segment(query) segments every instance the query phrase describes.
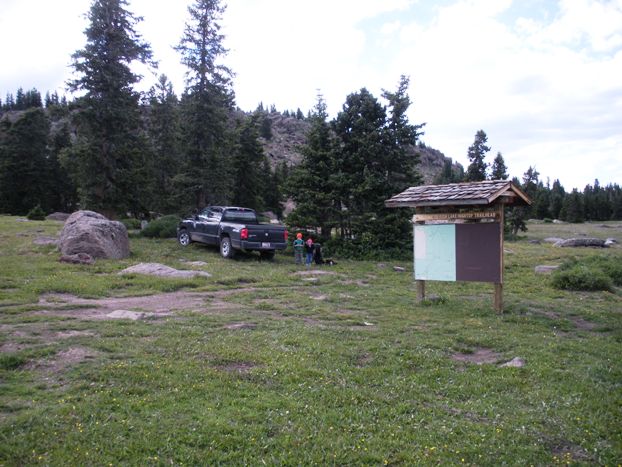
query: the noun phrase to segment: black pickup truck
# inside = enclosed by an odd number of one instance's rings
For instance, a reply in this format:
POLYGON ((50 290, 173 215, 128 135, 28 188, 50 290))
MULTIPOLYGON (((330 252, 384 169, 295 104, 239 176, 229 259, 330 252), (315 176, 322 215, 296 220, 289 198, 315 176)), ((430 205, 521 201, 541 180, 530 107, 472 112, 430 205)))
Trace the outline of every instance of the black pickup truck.
POLYGON ((188 246, 192 241, 212 245, 218 245, 222 256, 226 258, 232 258, 237 250, 248 251, 259 251, 262 258, 267 259, 273 259, 276 250, 284 250, 287 245, 288 232, 283 225, 259 224, 255 210, 247 208, 224 206, 210 206, 205 208, 197 214, 180 222, 177 228, 177 236, 179 243, 183 246, 188 246))

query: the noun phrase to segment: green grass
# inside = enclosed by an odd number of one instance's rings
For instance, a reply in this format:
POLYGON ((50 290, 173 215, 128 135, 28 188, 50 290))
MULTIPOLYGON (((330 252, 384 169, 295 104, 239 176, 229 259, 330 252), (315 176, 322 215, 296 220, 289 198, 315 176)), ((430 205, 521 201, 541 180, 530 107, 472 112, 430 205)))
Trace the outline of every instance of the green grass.
MULTIPOLYGON (((429 282, 425 291, 441 299, 416 306, 412 274, 393 271, 394 264, 412 270, 412 263, 339 261, 322 276, 299 275, 291 257, 278 254, 275 262, 260 262, 255 255, 225 262, 215 250, 194 244, 183 250, 174 240, 131 238, 132 257, 121 261, 99 261, 92 267, 60 263, 53 247, 32 244, 37 235, 55 235, 62 225, 51 221, 23 222, 4 216, 0 220, 0 465, 237 464, 430 464, 521 465, 590 464, 617 465, 622 457, 622 363, 622 295, 618 287, 609 292, 574 292, 552 288, 549 276, 535 275, 534 266, 602 254, 622 259, 622 249, 594 250, 563 249, 521 241, 506 244, 504 301, 505 314, 492 312, 492 284, 429 282), (59 292, 89 298, 156 294, 178 290, 205 294, 205 310, 180 309, 165 318, 134 321, 80 319, 80 307, 74 307, 75 315, 48 315, 38 301, 42 293, 59 292), (160 262, 179 269, 190 268, 179 260, 208 262, 203 268, 213 277, 187 280, 117 275, 119 270, 139 262, 160 262), (454 361, 453 354, 475 355, 480 348, 494 351, 500 364, 518 356, 526 362, 523 368, 504 368, 495 363, 479 364, 454 361)), ((555 224, 529 225, 528 239, 562 235, 555 224)), ((589 226, 607 237, 622 237, 617 229, 589 226)))

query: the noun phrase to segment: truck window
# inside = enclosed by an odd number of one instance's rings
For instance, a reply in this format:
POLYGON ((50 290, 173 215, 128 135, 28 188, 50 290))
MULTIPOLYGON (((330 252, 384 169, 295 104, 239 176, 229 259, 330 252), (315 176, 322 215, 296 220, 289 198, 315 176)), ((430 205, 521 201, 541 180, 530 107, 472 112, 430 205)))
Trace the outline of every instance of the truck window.
POLYGON ((258 224, 256 215, 254 211, 230 210, 226 210, 223 215, 221 220, 228 222, 240 223, 251 224, 258 224))

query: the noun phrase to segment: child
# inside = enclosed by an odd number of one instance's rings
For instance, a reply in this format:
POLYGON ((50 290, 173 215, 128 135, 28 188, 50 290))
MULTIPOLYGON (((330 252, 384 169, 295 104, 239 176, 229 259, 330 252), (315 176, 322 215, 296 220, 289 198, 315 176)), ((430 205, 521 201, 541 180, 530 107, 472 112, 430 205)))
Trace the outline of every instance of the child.
POLYGON ((304 242, 302 239, 302 233, 297 233, 296 238, 293 243, 294 252, 295 258, 295 264, 302 264, 304 247, 304 242))
POLYGON ((305 263, 307 267, 310 267, 313 259, 314 247, 313 241, 311 237, 306 240, 305 247, 306 257, 306 261, 305 263))

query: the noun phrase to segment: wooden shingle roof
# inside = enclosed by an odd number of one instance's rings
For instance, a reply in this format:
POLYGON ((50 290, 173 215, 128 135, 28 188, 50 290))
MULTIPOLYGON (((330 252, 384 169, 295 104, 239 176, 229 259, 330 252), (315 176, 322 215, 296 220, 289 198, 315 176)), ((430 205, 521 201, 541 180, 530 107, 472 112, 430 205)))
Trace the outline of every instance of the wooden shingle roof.
POLYGON ((514 205, 531 205, 531 199, 510 181, 504 180, 493 180, 489 181, 458 183, 443 185, 429 185, 412 187, 400 193, 385 201, 385 206, 389 207, 462 206, 476 205, 483 206, 490 205, 496 202, 502 202, 514 205))

